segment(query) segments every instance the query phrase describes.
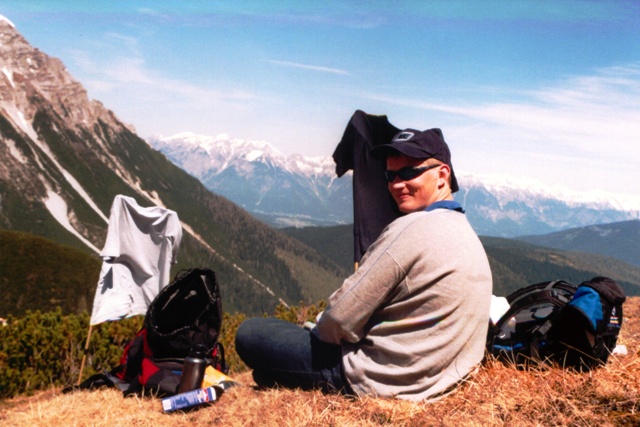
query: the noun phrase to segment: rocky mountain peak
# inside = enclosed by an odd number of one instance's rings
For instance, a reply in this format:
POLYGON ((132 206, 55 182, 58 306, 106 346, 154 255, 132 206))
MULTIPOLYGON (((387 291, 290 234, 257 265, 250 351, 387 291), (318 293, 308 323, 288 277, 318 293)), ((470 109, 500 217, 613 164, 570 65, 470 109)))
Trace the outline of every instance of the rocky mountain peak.
POLYGON ((118 123, 112 112, 106 110, 100 101, 89 100, 87 92, 81 84, 73 78, 59 59, 51 57, 30 45, 9 21, 5 19, 0 21, 0 60, 2 64, 0 79, 0 107, 4 109, 25 132, 31 133, 30 125, 39 106, 44 101, 55 113, 69 124, 75 127, 91 128, 100 119, 114 126, 118 123))

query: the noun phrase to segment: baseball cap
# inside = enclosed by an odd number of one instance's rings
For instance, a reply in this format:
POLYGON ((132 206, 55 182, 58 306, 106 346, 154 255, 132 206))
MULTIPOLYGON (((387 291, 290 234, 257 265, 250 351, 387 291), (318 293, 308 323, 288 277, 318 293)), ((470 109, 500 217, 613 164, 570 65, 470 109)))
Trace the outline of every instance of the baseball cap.
POLYGON ((451 191, 455 192, 459 190, 458 184, 454 172, 451 160, 451 154, 448 146, 445 141, 441 130, 437 128, 422 131, 411 129, 405 129, 395 135, 389 144, 383 144, 378 146, 373 149, 373 154, 380 157, 385 157, 391 154, 403 154, 410 157, 421 159, 434 158, 448 165, 451 171, 451 191))

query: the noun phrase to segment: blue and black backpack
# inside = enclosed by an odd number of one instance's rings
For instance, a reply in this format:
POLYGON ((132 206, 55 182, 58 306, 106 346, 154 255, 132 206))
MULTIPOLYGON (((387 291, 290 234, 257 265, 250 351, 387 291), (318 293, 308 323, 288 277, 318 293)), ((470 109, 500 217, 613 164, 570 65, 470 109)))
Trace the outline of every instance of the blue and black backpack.
POLYGON ((605 364, 616 345, 623 319, 622 306, 626 298, 621 287, 611 279, 603 277, 596 277, 577 286, 561 280, 533 284, 515 291, 506 297, 511 308, 494 324, 490 325, 487 342, 487 352, 499 359, 521 368, 542 363, 549 362, 583 371, 605 364))

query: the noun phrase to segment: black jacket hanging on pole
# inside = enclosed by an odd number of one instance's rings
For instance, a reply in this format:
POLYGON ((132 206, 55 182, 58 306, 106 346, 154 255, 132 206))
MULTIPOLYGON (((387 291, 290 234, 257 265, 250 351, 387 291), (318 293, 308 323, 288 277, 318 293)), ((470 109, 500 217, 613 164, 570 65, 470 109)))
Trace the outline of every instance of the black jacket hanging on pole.
POLYGON ((339 178, 349 170, 353 170, 354 235, 354 262, 358 263, 368 248, 370 244, 374 242, 386 226, 401 214, 388 190, 384 174, 386 163, 383 159, 375 158, 371 153, 374 147, 388 143, 401 130, 390 124, 385 115, 370 115, 358 109, 351 118, 340 141, 333 154, 333 158, 336 164, 336 173, 339 178))

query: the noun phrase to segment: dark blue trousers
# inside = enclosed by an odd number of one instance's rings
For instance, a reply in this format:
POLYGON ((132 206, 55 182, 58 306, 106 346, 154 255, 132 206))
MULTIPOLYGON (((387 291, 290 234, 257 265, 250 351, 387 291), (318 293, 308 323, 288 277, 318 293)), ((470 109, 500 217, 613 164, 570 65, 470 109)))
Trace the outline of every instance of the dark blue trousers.
POLYGON ((353 394, 344 374, 341 347, 338 345, 326 343, 320 340, 311 332, 292 323, 273 318, 253 318, 242 323, 237 331, 236 340, 236 351, 245 364, 252 368, 254 381, 261 387, 273 387, 277 386, 307 390, 319 389, 326 393, 336 393, 353 394))

